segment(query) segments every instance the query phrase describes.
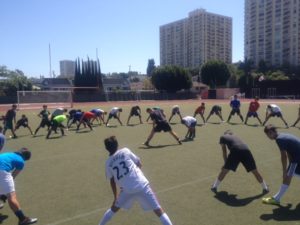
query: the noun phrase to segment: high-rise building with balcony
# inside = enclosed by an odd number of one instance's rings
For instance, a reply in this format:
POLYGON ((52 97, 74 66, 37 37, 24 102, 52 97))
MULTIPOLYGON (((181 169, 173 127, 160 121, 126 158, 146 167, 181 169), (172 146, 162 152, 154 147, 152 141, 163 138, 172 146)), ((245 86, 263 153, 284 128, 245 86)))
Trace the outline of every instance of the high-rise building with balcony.
POLYGON ((69 60, 61 60, 60 63, 60 76, 67 77, 74 77, 75 73, 75 61, 69 60))
POLYGON ((299 33, 300 19, 300 0, 245 0, 245 37, 244 44, 245 58, 253 61, 257 67, 261 60, 265 61, 268 65, 276 66, 287 65, 300 65, 300 37, 299 33))
POLYGON ((198 9, 189 13, 188 18, 183 19, 164 25, 160 26, 160 65, 177 65, 189 68, 195 68, 210 60, 219 60, 230 64, 232 60, 232 18, 212 13, 210 13, 203 9, 198 9))

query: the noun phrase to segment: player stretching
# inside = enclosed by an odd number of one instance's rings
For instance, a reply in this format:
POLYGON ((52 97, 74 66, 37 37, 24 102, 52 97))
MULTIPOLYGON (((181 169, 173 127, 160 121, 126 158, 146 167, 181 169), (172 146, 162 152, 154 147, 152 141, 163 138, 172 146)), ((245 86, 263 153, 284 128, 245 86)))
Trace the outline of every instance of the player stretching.
POLYGON ((260 105, 258 101, 259 99, 260 98, 256 97, 253 99, 255 100, 250 102, 248 112, 246 116, 245 123, 246 125, 247 123, 247 121, 249 117, 253 117, 252 116, 257 118, 261 125, 262 125, 262 123, 258 115, 257 110, 259 109, 260 105))
POLYGON ((92 109, 90 112, 94 113, 96 117, 91 120, 90 123, 92 124, 95 119, 98 121, 99 125, 101 125, 101 120, 103 123, 104 124, 105 124, 104 115, 105 115, 108 113, 101 109, 92 109))
POLYGON ((112 207, 105 212, 99 224, 100 225, 106 225, 120 208, 130 209, 135 201, 138 201, 141 206, 145 211, 152 210, 159 218, 162 225, 172 225, 172 223, 167 215, 160 206, 155 194, 151 188, 149 182, 142 172, 141 167, 142 166, 139 158, 127 148, 118 149, 118 143, 115 135, 105 139, 104 142, 106 150, 109 152, 109 157, 106 162, 106 177, 109 179, 114 198, 112 207), (116 190, 118 185, 120 189, 120 193, 116 190))
POLYGON ((171 127, 162 113, 161 110, 154 110, 150 108, 147 108, 146 112, 150 114, 150 117, 153 122, 153 126, 152 130, 144 145, 149 146, 150 146, 149 143, 150 141, 153 137, 156 132, 162 132, 160 131, 168 132, 176 139, 179 144, 182 144, 177 135, 172 129, 171 127))
POLYGON ((28 117, 27 119, 26 115, 23 114, 21 117, 22 118, 18 120, 16 124, 15 130, 13 131, 17 132, 15 131, 20 128, 22 125, 24 128, 28 128, 29 132, 30 130, 31 135, 33 135, 33 133, 30 126, 29 127, 28 121, 28 117))
POLYGON ((188 129, 187 133, 185 137, 185 139, 189 139, 193 140, 195 137, 196 131, 195 126, 196 128, 197 121, 194 117, 190 116, 187 116, 182 118, 181 123, 185 125, 188 129))
POLYGON ((120 113, 122 112, 122 108, 116 107, 114 107, 110 110, 108 118, 106 122, 106 126, 110 125, 108 123, 111 118, 114 118, 118 120, 121 126, 123 125, 120 119, 120 113))
POLYGON ((15 185, 14 180, 18 174, 22 171, 25 165, 25 161, 28 161, 31 157, 31 152, 26 149, 27 148, 23 148, 16 152, 8 152, 0 154, 0 195, 5 195, 7 198, 9 206, 18 218, 19 220, 19 225, 25 225, 32 224, 37 222, 37 218, 30 218, 26 216, 21 209, 20 205, 18 201, 15 189, 15 185))
POLYGON ((263 123, 264 126, 268 120, 272 117, 276 117, 274 116, 281 118, 282 122, 283 121, 287 128, 288 128, 288 124, 287 123, 284 119, 282 115, 282 111, 281 111, 280 107, 274 104, 269 104, 268 106, 267 104, 266 113, 266 117, 264 122, 263 123))
POLYGON ((202 119, 204 124, 205 124, 204 111, 205 113, 205 104, 203 101, 200 106, 196 109, 194 113, 194 116, 195 118, 198 113, 200 115, 202 119))
POLYGON ((285 193, 288 189, 292 179, 293 175, 300 174, 300 170, 299 166, 300 162, 300 138, 290 134, 286 133, 278 133, 276 127, 272 125, 267 125, 264 130, 265 133, 270 140, 275 140, 279 148, 281 155, 281 159, 283 179, 282 184, 278 192, 272 197, 263 198, 263 203, 267 204, 280 205, 280 199, 285 193), (289 161, 289 166, 288 164, 289 161))
POLYGON ((5 114, 4 124, 4 128, 3 132, 4 136, 6 132, 9 128, 11 130, 13 137, 13 138, 17 138, 17 137, 14 131, 13 123, 16 123, 16 113, 17 105, 15 104, 13 104, 11 109, 7 111, 6 116, 5 114))
POLYGON ((181 121, 182 119, 182 115, 181 117, 180 109, 178 105, 174 105, 172 108, 171 117, 170 115, 169 122, 170 122, 173 117, 173 116, 177 114, 180 118, 181 121))
POLYGON ((227 120, 228 124, 230 121, 231 117, 237 113, 238 117, 239 116, 242 121, 243 122, 244 122, 243 117, 241 114, 240 109, 241 103, 240 105, 240 100, 239 100, 237 95, 234 95, 234 99, 232 101, 231 99, 230 105, 232 109, 227 120))
POLYGON ((223 123, 224 121, 222 115, 222 110, 221 106, 217 105, 214 105, 211 110, 206 120, 206 122, 208 121, 211 115, 215 114, 220 118, 223 123))
POLYGON ((270 191, 269 190, 265 182, 260 174, 257 170, 255 161, 252 154, 249 149, 247 145, 239 138, 233 134, 230 130, 226 130, 220 138, 220 143, 223 153, 224 164, 218 177, 212 186, 211 190, 216 193, 218 187, 229 171, 230 170, 235 172, 239 164, 242 163, 245 168, 247 172, 252 172, 257 180, 261 185, 263 189, 264 194, 270 191), (230 153, 227 155, 227 147, 230 153))
POLYGON ((132 107, 127 121, 127 125, 129 125, 129 121, 132 116, 138 116, 140 121, 140 124, 144 123, 142 122, 141 111, 140 107, 137 105, 132 107))
POLYGON ((65 126, 63 124, 64 121, 68 122, 67 121, 67 117, 69 116, 65 115, 59 115, 55 117, 54 117, 52 121, 51 128, 50 128, 46 137, 46 139, 49 139, 50 135, 53 129, 53 131, 56 131, 59 127, 61 131, 61 135, 64 136, 65 134, 64 135, 64 130, 65 126))
POLYGON ((51 125, 51 123, 49 119, 50 113, 47 109, 47 105, 43 105, 43 109, 38 115, 41 119, 40 125, 37 127, 34 133, 35 136, 41 127, 44 128, 46 126, 48 127, 48 131, 51 125))
POLYGON ((90 119, 95 119, 96 117, 96 115, 94 113, 90 112, 83 112, 83 113, 78 125, 77 126, 76 132, 77 131, 79 131, 79 128, 82 123, 88 126, 92 132, 93 129, 90 122, 92 120, 90 119))
POLYGON ((291 126, 293 127, 297 126, 296 125, 300 120, 300 104, 299 106, 298 113, 298 117, 294 124, 291 126))

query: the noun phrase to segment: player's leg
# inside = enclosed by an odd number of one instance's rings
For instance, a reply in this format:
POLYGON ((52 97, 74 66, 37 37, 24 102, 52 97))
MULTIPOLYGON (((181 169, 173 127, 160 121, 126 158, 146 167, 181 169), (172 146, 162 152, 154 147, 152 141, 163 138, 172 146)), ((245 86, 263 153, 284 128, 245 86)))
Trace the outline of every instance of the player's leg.
POLYGON ((129 122, 131 117, 131 113, 130 113, 127 121, 127 125, 129 125, 129 122))
POLYGON ((211 189, 213 192, 217 192, 217 189, 222 181, 225 177, 229 171, 229 169, 222 168, 220 173, 219 174, 217 178, 214 182, 211 188, 211 189))
POLYGON ((240 110, 239 108, 238 112, 237 112, 242 122, 244 122, 243 116, 242 115, 240 111, 240 110))
POLYGON ((204 124, 205 124, 205 119, 203 113, 200 113, 200 115, 202 119, 204 124))
POLYGON ((123 126, 123 125, 118 115, 116 118, 117 119, 121 126, 123 126))
POLYGON ((172 130, 170 130, 169 133, 177 140, 178 144, 182 145, 180 144, 182 144, 180 140, 179 139, 179 138, 176 133, 172 130))
POLYGON ((151 131, 151 132, 146 141, 145 143, 144 141, 144 145, 149 146, 149 143, 153 137, 155 133, 155 129, 153 127, 151 131))
POLYGON ((279 116, 286 126, 287 128, 288 126, 288 125, 286 121, 285 120, 282 115, 280 116, 279 116))
POLYGON ((268 115, 267 115, 264 122, 263 121, 263 125, 265 125, 267 121, 271 118, 271 114, 270 114, 268 115))
POLYGON ((234 110, 232 109, 228 117, 227 122, 229 122, 232 116, 233 114, 234 116, 234 110))
POLYGON ((109 222, 114 215, 120 208, 117 207, 113 205, 112 207, 105 212, 100 222, 99 221, 99 225, 104 225, 108 223, 106 222, 109 222))
POLYGON ((269 191, 268 187, 266 183, 263 179, 261 175, 257 170, 256 168, 255 170, 253 170, 251 171, 253 175, 254 175, 256 179, 261 185, 263 189, 264 194, 265 193, 269 192, 269 191))
POLYGON ((251 112, 247 112, 244 124, 248 124, 247 123, 249 117, 249 113, 251 112))
POLYGON ((91 123, 89 119, 88 118, 85 122, 92 132, 93 129, 91 125, 91 123))
POLYGON ((174 115, 173 111, 168 121, 170 122, 174 115))
POLYGON ((295 127, 298 122, 300 121, 300 117, 298 117, 298 118, 292 126, 293 127, 295 127))
POLYGON ((213 113, 211 112, 210 112, 206 120, 206 122, 207 122, 213 113))
POLYGON ((27 127, 30 132, 32 136, 33 134, 31 127, 28 125, 27 126, 27 127))
POLYGON ((260 124, 261 126, 262 124, 262 122, 257 113, 255 117, 258 119, 258 120, 260 124))
POLYGON ((143 124, 142 119, 141 113, 138 113, 139 121, 140 119, 140 124, 143 124))

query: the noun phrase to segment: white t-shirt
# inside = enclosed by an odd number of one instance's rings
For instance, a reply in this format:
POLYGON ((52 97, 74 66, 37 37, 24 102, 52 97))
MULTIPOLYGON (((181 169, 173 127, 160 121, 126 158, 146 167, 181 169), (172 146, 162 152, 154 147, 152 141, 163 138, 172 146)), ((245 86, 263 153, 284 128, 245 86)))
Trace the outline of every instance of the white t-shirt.
POLYGON ((271 113, 276 113, 281 112, 281 111, 280 107, 274 104, 272 104, 268 105, 272 108, 267 108, 267 110, 271 113))
POLYGON ((134 193, 142 190, 149 182, 139 167, 137 166, 140 161, 138 157, 127 148, 123 148, 118 150, 111 156, 110 156, 106 162, 106 175, 109 180, 113 177, 117 185, 125 192, 130 193, 134 193))
POLYGON ((190 116, 185 116, 187 117, 183 117, 182 119, 184 122, 184 124, 188 126, 189 128, 193 122, 197 122, 197 121, 194 117, 190 116))
POLYGON ((113 107, 110 112, 111 115, 116 115, 118 113, 119 109, 118 107, 113 107))

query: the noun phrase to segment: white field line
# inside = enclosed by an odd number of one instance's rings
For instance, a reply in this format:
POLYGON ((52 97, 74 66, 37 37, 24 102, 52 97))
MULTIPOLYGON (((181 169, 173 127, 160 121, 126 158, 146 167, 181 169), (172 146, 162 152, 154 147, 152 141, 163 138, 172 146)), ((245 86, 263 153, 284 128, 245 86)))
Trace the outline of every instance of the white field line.
MULTIPOLYGON (((92 215, 108 209, 109 207, 108 205, 107 207, 103 207, 98 209, 92 210, 92 211, 76 215, 77 216, 70 217, 51 223, 45 224, 48 225, 58 225, 78 219, 92 215)), ((156 192, 157 193, 163 193, 168 192, 173 190, 178 189, 182 187, 192 185, 198 183, 217 177, 217 175, 211 175, 209 176, 208 176, 191 181, 173 186, 156 192)), ((265 164, 279 158, 280 157, 274 157, 264 161, 264 165, 265 164)), ((100 217, 99 218, 100 220, 100 217)))

